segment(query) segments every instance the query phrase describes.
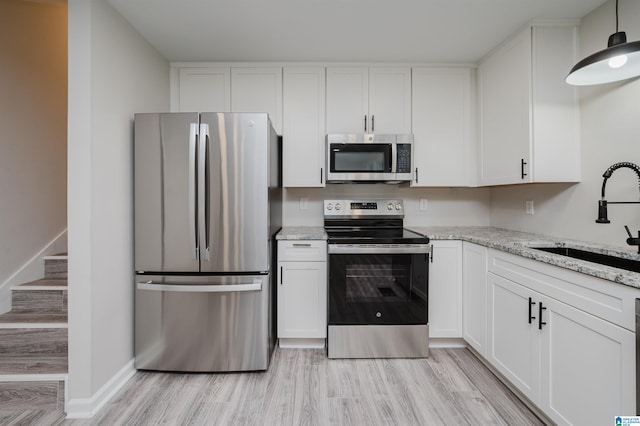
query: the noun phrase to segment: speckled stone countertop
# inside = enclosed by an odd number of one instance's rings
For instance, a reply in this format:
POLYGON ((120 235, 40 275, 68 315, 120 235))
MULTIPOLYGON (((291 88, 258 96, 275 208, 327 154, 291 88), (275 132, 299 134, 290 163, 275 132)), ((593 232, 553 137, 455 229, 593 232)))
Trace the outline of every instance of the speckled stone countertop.
POLYGON ((405 227, 426 236, 433 240, 461 240, 481 245, 550 264, 625 285, 640 289, 640 273, 633 272, 534 249, 530 247, 562 247, 583 249, 588 251, 640 261, 640 257, 635 247, 630 247, 627 251, 623 248, 582 241, 567 239, 490 227, 431 227, 407 226, 405 227))
POLYGON ((301 227, 283 227, 281 231, 276 235, 276 240, 327 240, 327 235, 323 227, 320 226, 314 227, 299 226, 301 227))

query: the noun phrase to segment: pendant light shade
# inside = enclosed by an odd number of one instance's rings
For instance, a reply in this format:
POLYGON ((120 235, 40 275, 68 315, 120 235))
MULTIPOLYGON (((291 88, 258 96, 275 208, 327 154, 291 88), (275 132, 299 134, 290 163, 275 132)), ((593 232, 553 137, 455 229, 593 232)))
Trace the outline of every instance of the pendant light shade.
POLYGON ((626 43, 626 32, 618 32, 618 0, 616 0, 616 32, 609 37, 608 43, 608 47, 589 56, 578 62, 571 70, 565 80, 568 84, 575 85, 593 85, 613 82, 635 77, 640 75, 640 41, 626 43))

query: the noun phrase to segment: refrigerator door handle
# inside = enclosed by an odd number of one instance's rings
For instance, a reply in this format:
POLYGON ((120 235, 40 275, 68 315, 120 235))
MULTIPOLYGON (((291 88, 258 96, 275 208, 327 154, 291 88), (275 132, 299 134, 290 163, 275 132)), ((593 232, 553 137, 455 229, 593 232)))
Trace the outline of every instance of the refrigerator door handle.
POLYGON ((254 279, 247 283, 227 285, 204 285, 182 284, 172 284, 158 283, 153 281, 137 282, 137 288, 140 290, 163 291, 168 292, 196 292, 219 293, 230 293, 254 291, 262 291, 262 280, 258 280, 254 279))
POLYGON ((189 150, 189 160, 188 193, 188 204, 190 245, 194 250, 195 259, 198 260, 199 258, 198 235, 196 216, 197 201, 196 168, 197 144, 198 136, 198 123, 190 123, 189 150))
POLYGON ((207 167, 206 166, 208 153, 209 127, 207 123, 200 123, 198 154, 198 221, 200 233, 200 245, 203 249, 204 258, 205 262, 210 260, 210 255, 208 217, 208 211, 209 207, 208 198, 209 187, 207 167))

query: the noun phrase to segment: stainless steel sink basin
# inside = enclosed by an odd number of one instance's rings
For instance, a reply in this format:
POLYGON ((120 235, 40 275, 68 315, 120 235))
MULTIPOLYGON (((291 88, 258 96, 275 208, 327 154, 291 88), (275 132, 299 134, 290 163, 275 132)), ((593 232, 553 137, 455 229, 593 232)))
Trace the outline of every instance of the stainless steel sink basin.
POLYGON ((568 257, 587 261, 599 264, 627 270, 635 272, 640 272, 640 261, 637 260, 627 259, 615 256, 592 252, 575 248, 561 247, 530 247, 530 248, 560 255, 568 257))

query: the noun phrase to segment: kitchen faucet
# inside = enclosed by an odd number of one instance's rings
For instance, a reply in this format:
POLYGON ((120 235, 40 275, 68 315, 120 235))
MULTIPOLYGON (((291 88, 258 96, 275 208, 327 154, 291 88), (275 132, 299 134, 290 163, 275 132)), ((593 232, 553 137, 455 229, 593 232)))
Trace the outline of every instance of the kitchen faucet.
MULTIPOLYGON (((612 175, 614 171, 620 168, 629 168, 633 170, 638 177, 639 185, 639 191, 640 189, 640 167, 634 163, 626 162, 620 162, 612 165, 603 174, 604 179, 603 180, 601 194, 601 199, 598 203, 598 218, 596 219, 596 223, 610 223, 608 216, 608 204, 640 204, 640 201, 628 201, 608 202, 605 198, 605 190, 607 181, 612 175)), ((640 231, 638 231, 638 237, 634 239, 627 225, 624 226, 629 237, 626 241, 628 245, 633 245, 638 246, 638 252, 640 255, 640 231)))

